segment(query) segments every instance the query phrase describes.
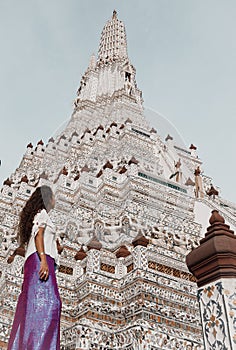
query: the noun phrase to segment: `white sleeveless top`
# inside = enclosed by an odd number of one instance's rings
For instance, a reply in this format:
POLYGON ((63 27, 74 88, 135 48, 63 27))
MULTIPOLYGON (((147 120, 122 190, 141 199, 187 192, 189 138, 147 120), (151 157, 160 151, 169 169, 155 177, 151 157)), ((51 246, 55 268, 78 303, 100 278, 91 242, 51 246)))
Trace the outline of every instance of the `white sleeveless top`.
POLYGON ((58 257, 57 245, 56 244, 55 226, 52 222, 46 210, 42 209, 41 211, 36 214, 33 221, 33 225, 32 229, 31 234, 25 255, 25 261, 29 256, 37 251, 35 244, 35 238, 38 232, 39 228, 45 228, 44 231, 44 252, 52 257, 57 265, 59 264, 58 257))

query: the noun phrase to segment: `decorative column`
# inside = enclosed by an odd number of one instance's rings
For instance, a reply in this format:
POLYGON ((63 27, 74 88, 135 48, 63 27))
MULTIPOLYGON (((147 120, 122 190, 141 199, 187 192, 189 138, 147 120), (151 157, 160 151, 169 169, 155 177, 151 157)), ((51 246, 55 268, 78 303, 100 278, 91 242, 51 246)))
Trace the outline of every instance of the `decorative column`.
POLYGON ((186 260, 187 265, 190 271, 197 279, 198 291, 198 299, 200 308, 203 330, 205 350, 236 350, 236 237, 228 225, 226 225, 223 217, 216 210, 212 210, 212 215, 209 221, 210 223, 204 238, 200 241, 200 246, 195 249, 187 255, 186 260))
POLYGON ((124 259, 128 256, 132 254, 130 252, 125 245, 121 245, 115 254, 116 254, 117 260, 116 273, 119 278, 125 276, 125 275, 127 272, 127 268, 124 264, 124 259))
POLYGON ((146 270, 148 267, 148 263, 146 253, 146 248, 149 243, 149 241, 142 233, 140 229, 138 231, 138 235, 136 236, 132 242, 132 245, 134 246, 133 255, 134 270, 135 268, 146 270))
POLYGON ((87 245, 88 250, 87 255, 87 274, 89 274, 95 272, 99 272, 100 270, 100 249, 102 248, 102 244, 99 241, 95 234, 94 235, 91 239, 87 245))

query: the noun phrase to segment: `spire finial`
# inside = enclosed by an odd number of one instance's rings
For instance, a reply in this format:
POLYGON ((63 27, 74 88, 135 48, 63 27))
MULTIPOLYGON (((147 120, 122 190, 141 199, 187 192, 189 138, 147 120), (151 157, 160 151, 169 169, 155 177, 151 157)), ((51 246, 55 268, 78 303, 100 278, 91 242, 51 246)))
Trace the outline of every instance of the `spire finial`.
POLYGON ((112 18, 115 19, 113 18, 117 18, 117 11, 114 9, 112 18))
POLYGON ((225 221, 224 218, 219 214, 218 210, 214 210, 213 209, 212 214, 209 220, 209 222, 212 226, 215 223, 223 223, 224 225, 225 221))

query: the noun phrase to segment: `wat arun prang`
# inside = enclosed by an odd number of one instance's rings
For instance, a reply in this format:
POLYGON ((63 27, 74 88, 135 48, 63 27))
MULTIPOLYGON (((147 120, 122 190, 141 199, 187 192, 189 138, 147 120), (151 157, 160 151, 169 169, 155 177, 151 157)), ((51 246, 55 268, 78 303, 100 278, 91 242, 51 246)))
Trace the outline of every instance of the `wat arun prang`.
POLYGON ((204 233, 201 215, 209 216, 211 209, 217 209, 234 230, 236 226, 236 206, 220 197, 218 188, 214 187, 211 178, 202 174, 202 161, 198 158, 196 147, 192 144, 189 149, 178 145, 170 134, 163 140, 156 129, 149 124, 144 114, 142 91, 138 88, 135 77, 136 71, 128 58, 125 26, 114 11, 112 17, 103 28, 97 57, 92 55, 89 65, 81 80, 71 118, 64 130, 45 144, 41 139, 35 148, 30 142, 19 166, 3 184, 0 195, 0 349, 6 348, 10 330, 23 277, 22 271, 24 260, 22 248, 17 250, 16 229, 21 208, 38 185, 47 184, 53 187, 56 198, 56 207, 50 215, 56 226, 61 252, 59 269, 57 276, 63 306, 61 324, 61 349, 97 349, 101 350, 122 349, 130 350, 145 349, 153 350, 170 349, 204 350, 201 321, 197 296, 197 286, 194 276, 190 274, 185 262, 186 255, 197 246, 204 233))

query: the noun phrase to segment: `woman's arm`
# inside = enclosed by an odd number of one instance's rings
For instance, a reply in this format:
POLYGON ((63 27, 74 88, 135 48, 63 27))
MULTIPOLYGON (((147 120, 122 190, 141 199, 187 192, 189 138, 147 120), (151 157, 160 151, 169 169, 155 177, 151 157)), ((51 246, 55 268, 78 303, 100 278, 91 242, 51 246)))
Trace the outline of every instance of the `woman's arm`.
POLYGON ((20 246, 16 248, 12 254, 8 257, 7 262, 9 264, 11 264, 13 262, 16 255, 19 255, 23 257, 25 256, 25 251, 24 247, 20 246))
POLYGON ((60 246, 60 244, 58 237, 56 241, 57 249, 58 253, 61 254, 64 248, 61 244, 60 246))
POLYGON ((41 279, 46 281, 49 275, 49 270, 46 258, 44 247, 44 228, 42 228, 40 227, 35 237, 35 245, 39 256, 41 261, 40 266, 39 274, 40 278, 41 279))

